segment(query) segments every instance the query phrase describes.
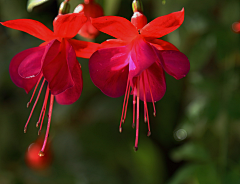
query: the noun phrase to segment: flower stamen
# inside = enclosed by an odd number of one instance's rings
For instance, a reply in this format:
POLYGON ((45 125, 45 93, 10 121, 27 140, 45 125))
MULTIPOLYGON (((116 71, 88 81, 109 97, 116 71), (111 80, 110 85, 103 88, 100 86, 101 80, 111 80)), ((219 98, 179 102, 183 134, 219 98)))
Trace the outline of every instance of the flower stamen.
POLYGON ((29 116, 26 124, 25 125, 24 129, 24 133, 26 133, 28 124, 31 118, 33 112, 37 103, 41 93, 43 86, 45 82, 45 79, 44 79, 40 88, 37 96, 32 109, 29 116))
POLYGON ((47 102, 49 95, 49 87, 47 87, 47 88, 44 100, 42 109, 40 115, 38 122, 38 126, 41 121, 40 127, 38 133, 38 135, 40 135, 42 127, 45 114, 46 110, 47 102), (42 114, 42 118, 41 116, 42 114))
POLYGON ((128 78, 127 83, 127 84, 124 100, 123 105, 121 118, 120 122, 119 131, 121 134, 122 130, 122 123, 126 122, 125 121, 127 109, 129 96, 130 90, 130 83, 128 78))
POLYGON ((145 114, 144 112, 145 116, 145 123, 147 120, 148 124, 148 131, 147 136, 150 136, 151 134, 150 125, 148 111, 146 99, 145 87, 144 80, 144 73, 142 76, 143 94, 144 92, 144 110, 145 114))
POLYGON ((42 78, 43 74, 40 75, 42 76, 40 76, 38 81, 35 87, 32 95, 31 98, 27 104, 27 109, 29 107, 31 103, 36 91, 39 84, 42 78))
POLYGON ((139 99, 139 94, 140 88, 139 90, 140 86, 140 80, 138 76, 137 83, 137 111, 136 126, 136 132, 135 145, 134 150, 137 151, 138 149, 138 144, 139 130, 139 104, 140 106, 139 102, 140 104, 139 99))
POLYGON ((130 85, 129 84, 129 79, 127 82, 127 85, 125 93, 124 101, 122 111, 121 120, 120 124, 123 123, 124 123, 125 117, 124 119, 124 114, 127 114, 125 113, 127 104, 126 99, 128 102, 128 96, 129 98, 128 94, 130 85))
POLYGON ((151 97, 154 111, 153 114, 155 118, 156 116, 156 112, 155 105, 153 97, 151 88, 148 74, 148 71, 146 70, 147 79, 149 87, 151 97))
POLYGON ((125 122, 127 110, 129 97, 130 93, 130 81, 128 81, 128 88, 127 101, 125 107, 125 111, 124 115, 123 124, 125 122))
MULTIPOLYGON (((132 128, 135 128, 135 110, 136 100, 136 96, 134 92, 133 94, 133 119, 132 128)), ((132 90, 135 91, 135 89, 132 90)))

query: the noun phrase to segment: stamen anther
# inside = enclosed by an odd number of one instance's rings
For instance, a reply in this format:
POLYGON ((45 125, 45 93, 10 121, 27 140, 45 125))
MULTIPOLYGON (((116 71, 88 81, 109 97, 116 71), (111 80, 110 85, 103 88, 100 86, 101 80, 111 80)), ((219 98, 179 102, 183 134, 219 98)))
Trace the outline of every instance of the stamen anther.
POLYGON ((147 117, 145 116, 144 121, 146 124, 147 120, 147 117))
POLYGON ((30 102, 27 103, 27 108, 30 106, 30 102))
POLYGON ((135 147, 133 148, 135 152, 138 150, 138 147, 135 147))
POLYGON ((27 131, 27 127, 24 127, 24 133, 28 132, 27 131))
POLYGON ((151 131, 148 131, 147 136, 149 137, 151 135, 151 131))
POLYGON ((135 126, 135 123, 132 123, 132 127, 134 130, 135 126))
POLYGON ((119 127, 119 132, 122 133, 122 127, 119 127))

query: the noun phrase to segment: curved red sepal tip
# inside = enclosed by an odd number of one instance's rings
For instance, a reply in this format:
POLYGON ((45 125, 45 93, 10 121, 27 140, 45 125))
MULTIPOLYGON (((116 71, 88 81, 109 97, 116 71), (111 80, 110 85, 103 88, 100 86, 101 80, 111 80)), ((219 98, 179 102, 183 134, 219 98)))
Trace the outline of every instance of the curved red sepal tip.
POLYGON ((87 18, 83 15, 85 14, 71 13, 70 14, 60 15, 58 15, 55 19, 53 23, 54 33, 54 34, 56 37, 65 38, 73 38, 78 32, 83 25, 87 20, 87 18))
POLYGON ((121 40, 127 41, 131 41, 134 37, 138 35, 138 32, 134 25, 128 20, 122 17, 114 16, 102 16, 104 17, 95 18, 91 18, 91 21, 94 27, 95 27, 100 31, 110 35, 116 38, 123 39, 121 40))
POLYGON ((161 16, 148 23, 148 24, 141 29, 141 35, 149 39, 152 39, 159 38, 177 29, 183 23, 184 19, 184 8, 180 11, 171 13, 167 15, 161 16))
POLYGON ((33 36, 42 40, 47 41, 54 39, 54 33, 44 25, 41 23, 35 20, 27 19, 14 19, 16 20, 11 20, 3 22, 0 22, 2 25, 7 27, 25 32, 33 36))

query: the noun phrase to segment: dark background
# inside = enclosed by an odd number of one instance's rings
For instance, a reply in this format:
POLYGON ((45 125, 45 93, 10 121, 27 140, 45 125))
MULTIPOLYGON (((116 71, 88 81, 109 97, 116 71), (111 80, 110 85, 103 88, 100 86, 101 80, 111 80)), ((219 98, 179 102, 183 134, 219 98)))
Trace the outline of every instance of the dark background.
MULTIPOLYGON (((197 0, 167 0, 164 6, 161 0, 143 0, 144 12, 149 22, 157 17, 185 8, 185 20, 180 28, 162 38, 172 43, 189 58, 191 69, 188 76, 178 81, 166 74, 167 90, 164 98, 156 103, 157 117, 153 117, 151 104, 148 105, 152 132, 151 136, 147 138, 147 124, 143 123, 143 103, 141 103, 141 112, 139 146, 139 150, 134 153, 135 130, 131 128, 132 118, 132 103, 129 104, 126 122, 123 126, 123 131, 120 135, 118 131, 121 113, 123 98, 111 98, 103 94, 91 81, 88 70, 88 60, 79 58, 83 71, 84 87, 80 99, 74 104, 67 106, 61 106, 55 102, 54 105, 49 140, 51 152, 53 156, 51 164, 43 170, 35 170, 25 164, 25 156, 28 146, 38 139, 36 125, 44 95, 42 95, 29 124, 27 133, 23 134, 23 128, 31 110, 26 108, 32 92, 27 95, 24 90, 14 85, 9 76, 8 67, 13 56, 26 49, 37 46, 43 42, 25 33, 0 26, 0 184, 128 184, 240 184, 240 35, 232 32, 232 24, 240 19, 240 0, 197 0)), ((60 1, 49 1, 37 7, 30 12, 27 11, 27 0, 0 0, 0 21, 23 18, 36 19, 52 29, 52 21, 57 14, 60 1)), ((95 0, 103 6, 106 15, 117 15, 130 19, 132 15, 131 0, 95 0)), ((100 43, 111 37, 102 32, 95 42, 100 43)), ((78 4, 84 2, 80 0, 71 0, 72 9, 78 4)), ((45 134, 46 124, 45 120, 41 136, 45 134)))

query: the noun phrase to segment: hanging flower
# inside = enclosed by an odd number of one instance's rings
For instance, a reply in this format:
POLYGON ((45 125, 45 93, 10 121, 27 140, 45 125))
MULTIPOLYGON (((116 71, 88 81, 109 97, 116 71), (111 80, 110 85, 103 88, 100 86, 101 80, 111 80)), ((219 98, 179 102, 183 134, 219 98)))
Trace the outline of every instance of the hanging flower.
POLYGON ((42 90, 45 83, 47 83, 47 88, 41 112, 36 126, 39 127, 39 135, 41 130, 49 97, 50 97, 50 103, 48 115, 48 122, 45 137, 41 151, 39 153, 40 157, 44 155, 44 151, 49 133, 54 97, 59 104, 66 105, 74 103, 81 95, 83 84, 81 67, 76 58, 76 56, 80 57, 89 58, 99 45, 94 43, 75 40, 70 38, 75 36, 80 28, 85 23, 87 19, 84 15, 78 14, 68 14, 64 15, 60 15, 53 21, 54 33, 38 21, 27 19, 20 19, 1 22, 4 26, 26 32, 44 41, 46 41, 39 46, 25 50, 14 56, 11 61, 9 70, 12 81, 19 87, 24 88, 27 94, 35 86, 32 97, 26 106, 29 106, 32 101, 39 84, 42 81, 40 88, 31 112, 24 129, 26 133, 27 127, 42 90))
POLYGON ((175 78, 180 79, 185 76, 189 72, 190 66, 188 59, 183 53, 179 52, 175 46, 168 42, 156 38, 161 37, 177 29, 182 23, 184 19, 184 10, 159 17, 147 24, 147 20, 140 10, 133 5, 134 13, 132 17, 131 22, 124 18, 115 16, 108 16, 92 19, 92 24, 99 30, 118 39, 107 40, 101 44, 102 49, 100 49, 93 54, 89 61, 89 66, 90 76, 94 84, 105 94, 111 97, 119 97, 125 94, 119 130, 122 133, 122 123, 124 123, 126 116, 129 94, 133 95, 133 122, 132 126, 135 127, 135 115, 136 117, 136 129, 135 150, 138 149, 139 123, 139 108, 140 100, 144 101, 144 118, 145 122, 148 122, 148 136, 151 135, 147 102, 152 102, 154 110, 154 117, 156 112, 154 103, 159 100, 164 96, 166 89, 165 77, 164 70, 175 78))
POLYGON ((83 37, 90 39, 94 39, 99 35, 99 31, 92 25, 90 18, 95 18, 100 17, 104 15, 102 7, 97 3, 92 0, 84 0, 84 3, 82 4, 80 4, 75 8, 74 13, 84 13, 84 14, 88 19, 84 25, 83 25, 79 31, 79 35, 80 35, 83 37))

